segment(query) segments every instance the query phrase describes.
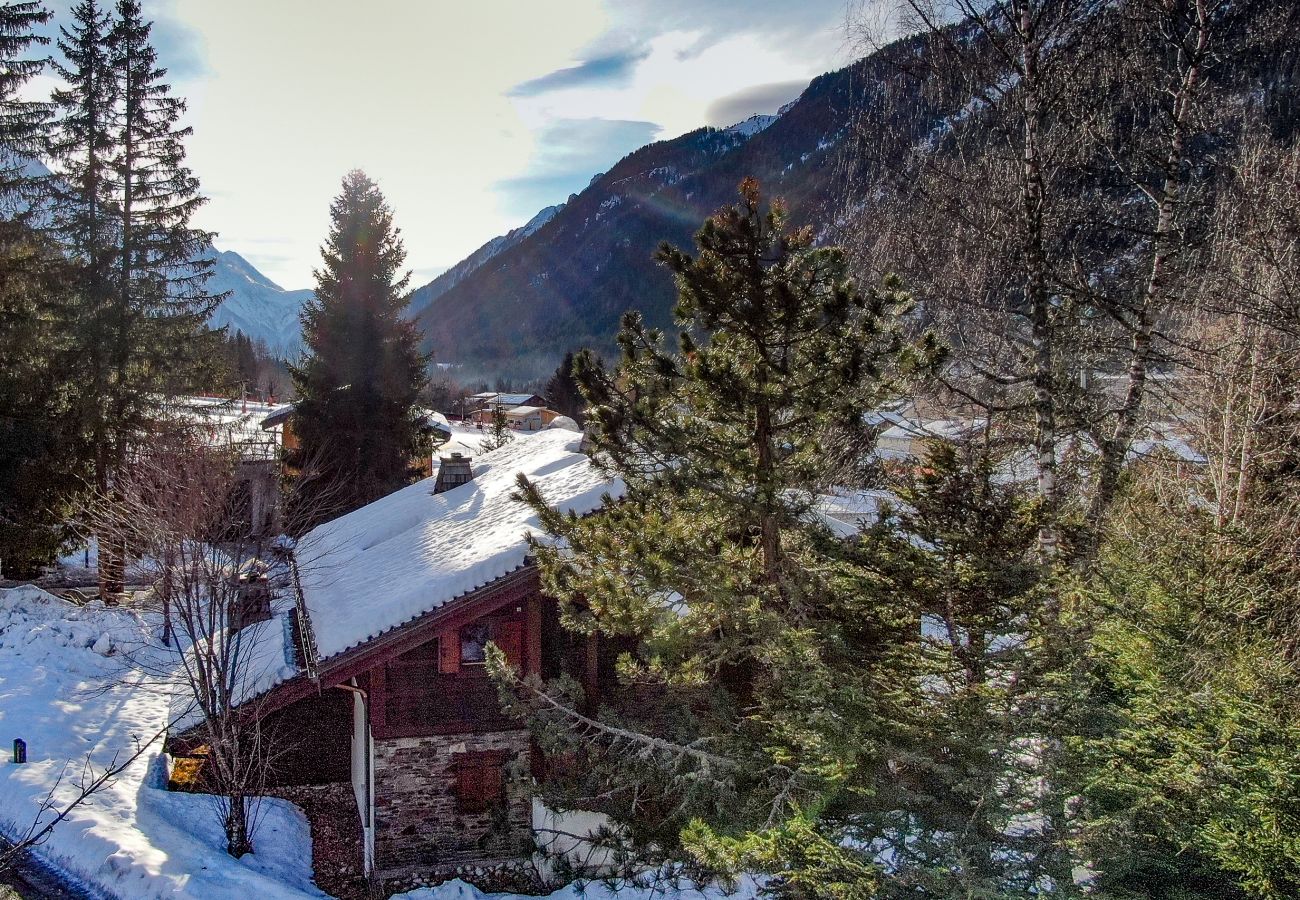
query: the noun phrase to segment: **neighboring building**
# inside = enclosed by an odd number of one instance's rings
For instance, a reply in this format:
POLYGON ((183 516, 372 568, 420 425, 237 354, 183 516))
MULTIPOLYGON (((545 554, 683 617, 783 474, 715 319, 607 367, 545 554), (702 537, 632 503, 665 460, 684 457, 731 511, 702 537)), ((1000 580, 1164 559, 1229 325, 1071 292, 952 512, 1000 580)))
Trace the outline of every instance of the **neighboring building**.
POLYGON ((508 409, 504 413, 508 423, 512 429, 520 431, 540 431, 558 417, 558 413, 545 407, 529 406, 519 406, 508 409))
MULTIPOLYGON (((294 430, 292 417, 296 408, 295 404, 283 404, 260 420, 260 426, 263 431, 273 435, 277 446, 290 451, 297 449, 302 445, 294 430)), ((424 425, 435 435, 435 443, 444 443, 452 437, 452 430, 445 416, 433 410, 425 409, 424 414, 424 425)), ((432 456, 412 461, 425 478, 433 473, 433 461, 432 456)))
MULTIPOLYGON (((492 640, 522 672, 550 678, 566 672, 583 683, 590 704, 598 702, 602 685, 612 683, 615 648, 572 636, 560 627, 556 603, 543 594, 525 536, 540 533, 535 514, 514 498, 516 474, 527 474, 553 506, 582 515, 598 509, 604 492, 619 493, 580 451, 580 434, 552 429, 503 447, 478 466, 459 454, 442 459, 439 477, 421 481, 316 529, 300 539, 292 555, 297 578, 282 579, 276 617, 262 632, 274 646, 262 654, 266 671, 249 676, 276 721, 311 725, 289 728, 301 738, 274 773, 279 784, 351 783, 363 837, 366 873, 392 888, 463 876, 485 887, 529 888, 535 817, 555 827, 554 815, 532 800, 532 775, 543 763, 523 722, 505 715, 484 666, 486 644, 492 640)), ((173 739, 173 751, 185 751, 185 734, 173 739)))
POLYGON ((987 421, 980 419, 951 419, 919 420, 896 416, 884 421, 892 422, 879 433, 876 444, 876 456, 885 461, 925 460, 929 451, 929 446, 933 441, 960 442, 984 430, 987 421))
POLYGON ((466 401, 470 409, 475 411, 499 407, 506 410, 521 406, 545 406, 546 400, 537 394, 517 393, 482 392, 470 396, 466 401))
POLYGON ((232 516, 243 520, 252 536, 277 533, 280 527, 279 461, 282 434, 264 431, 261 423, 267 418, 282 414, 290 406, 214 397, 190 396, 179 398, 171 411, 175 418, 188 424, 212 447, 232 449, 238 456, 234 495, 231 499, 232 516))

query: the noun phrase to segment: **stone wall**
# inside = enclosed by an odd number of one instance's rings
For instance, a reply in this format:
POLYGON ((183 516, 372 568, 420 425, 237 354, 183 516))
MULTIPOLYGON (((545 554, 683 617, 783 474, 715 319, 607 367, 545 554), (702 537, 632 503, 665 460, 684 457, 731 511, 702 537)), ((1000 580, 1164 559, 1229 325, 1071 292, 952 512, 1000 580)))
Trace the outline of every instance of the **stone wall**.
POLYGON ((422 874, 462 870, 467 865, 490 865, 529 857, 532 848, 531 803, 528 775, 529 741, 528 731, 516 730, 471 734, 374 740, 375 848, 376 876, 381 879, 418 877, 422 874), (507 766, 505 807, 478 813, 460 812, 455 795, 455 758, 460 753, 504 750, 512 756, 507 766))

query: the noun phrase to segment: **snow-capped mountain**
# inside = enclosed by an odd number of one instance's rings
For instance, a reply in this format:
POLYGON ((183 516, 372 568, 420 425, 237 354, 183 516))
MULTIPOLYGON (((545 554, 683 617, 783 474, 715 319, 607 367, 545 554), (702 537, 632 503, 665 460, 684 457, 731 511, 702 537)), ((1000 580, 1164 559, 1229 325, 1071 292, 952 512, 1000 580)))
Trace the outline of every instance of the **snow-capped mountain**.
POLYGON ((490 240, 461 261, 436 277, 433 281, 413 291, 410 296, 410 304, 406 313, 408 317, 414 319, 427 309, 435 300, 494 257, 518 244, 531 235, 552 219, 562 210, 565 204, 561 203, 541 210, 525 224, 490 240))
POLYGON ((286 290, 268 278, 240 255, 230 250, 217 253, 215 266, 206 289, 215 294, 230 292, 208 320, 213 327, 229 326, 229 332, 241 331, 252 339, 264 341, 272 353, 283 358, 295 359, 302 348, 299 315, 302 307, 313 294, 310 289, 286 290))

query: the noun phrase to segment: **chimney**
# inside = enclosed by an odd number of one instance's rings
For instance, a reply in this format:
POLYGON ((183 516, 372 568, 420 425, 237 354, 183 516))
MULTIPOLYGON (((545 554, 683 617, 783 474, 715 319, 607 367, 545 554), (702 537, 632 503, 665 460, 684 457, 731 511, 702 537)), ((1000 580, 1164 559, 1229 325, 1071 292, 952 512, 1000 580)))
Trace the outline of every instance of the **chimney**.
POLYGON ((473 479, 473 472, 471 466, 471 458, 459 452, 453 452, 448 455, 440 457, 440 465, 433 493, 438 494, 463 484, 467 483, 473 479))

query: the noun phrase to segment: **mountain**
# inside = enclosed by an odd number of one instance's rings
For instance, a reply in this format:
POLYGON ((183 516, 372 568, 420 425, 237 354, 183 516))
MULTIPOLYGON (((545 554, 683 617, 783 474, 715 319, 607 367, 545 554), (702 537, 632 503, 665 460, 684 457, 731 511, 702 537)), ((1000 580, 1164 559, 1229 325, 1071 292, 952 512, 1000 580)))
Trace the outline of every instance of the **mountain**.
POLYGON ((814 79, 800 97, 773 116, 756 116, 727 129, 705 128, 634 151, 592 182, 528 233, 515 235, 512 245, 498 248, 468 271, 435 281, 437 302, 420 308, 417 320, 437 361, 462 365, 467 373, 529 378, 550 374, 565 351, 585 346, 611 353, 620 318, 627 309, 640 310, 652 326, 669 327, 674 293, 672 278, 652 260, 657 246, 664 241, 686 248, 707 215, 737 199, 737 184, 748 175, 759 179, 766 195, 786 198, 795 224, 832 222, 844 203, 842 153, 860 109, 887 101, 904 110, 898 132, 922 140, 947 111, 898 74, 897 61, 878 54, 844 69, 814 79), (888 98, 882 97, 884 83, 892 84, 888 98))
POLYGON ((263 340, 274 355, 284 358, 294 359, 302 349, 299 316, 303 304, 312 297, 311 289, 285 290, 264 275, 239 254, 230 250, 217 253, 215 266, 206 289, 215 294, 230 292, 208 320, 213 327, 228 326, 231 333, 237 330, 256 340, 263 340))
POLYGON ((411 318, 417 318, 436 300, 474 271, 499 254, 515 246, 551 220, 566 205, 562 203, 543 209, 525 224, 487 242, 454 266, 442 273, 429 283, 411 292, 407 315, 411 318))

